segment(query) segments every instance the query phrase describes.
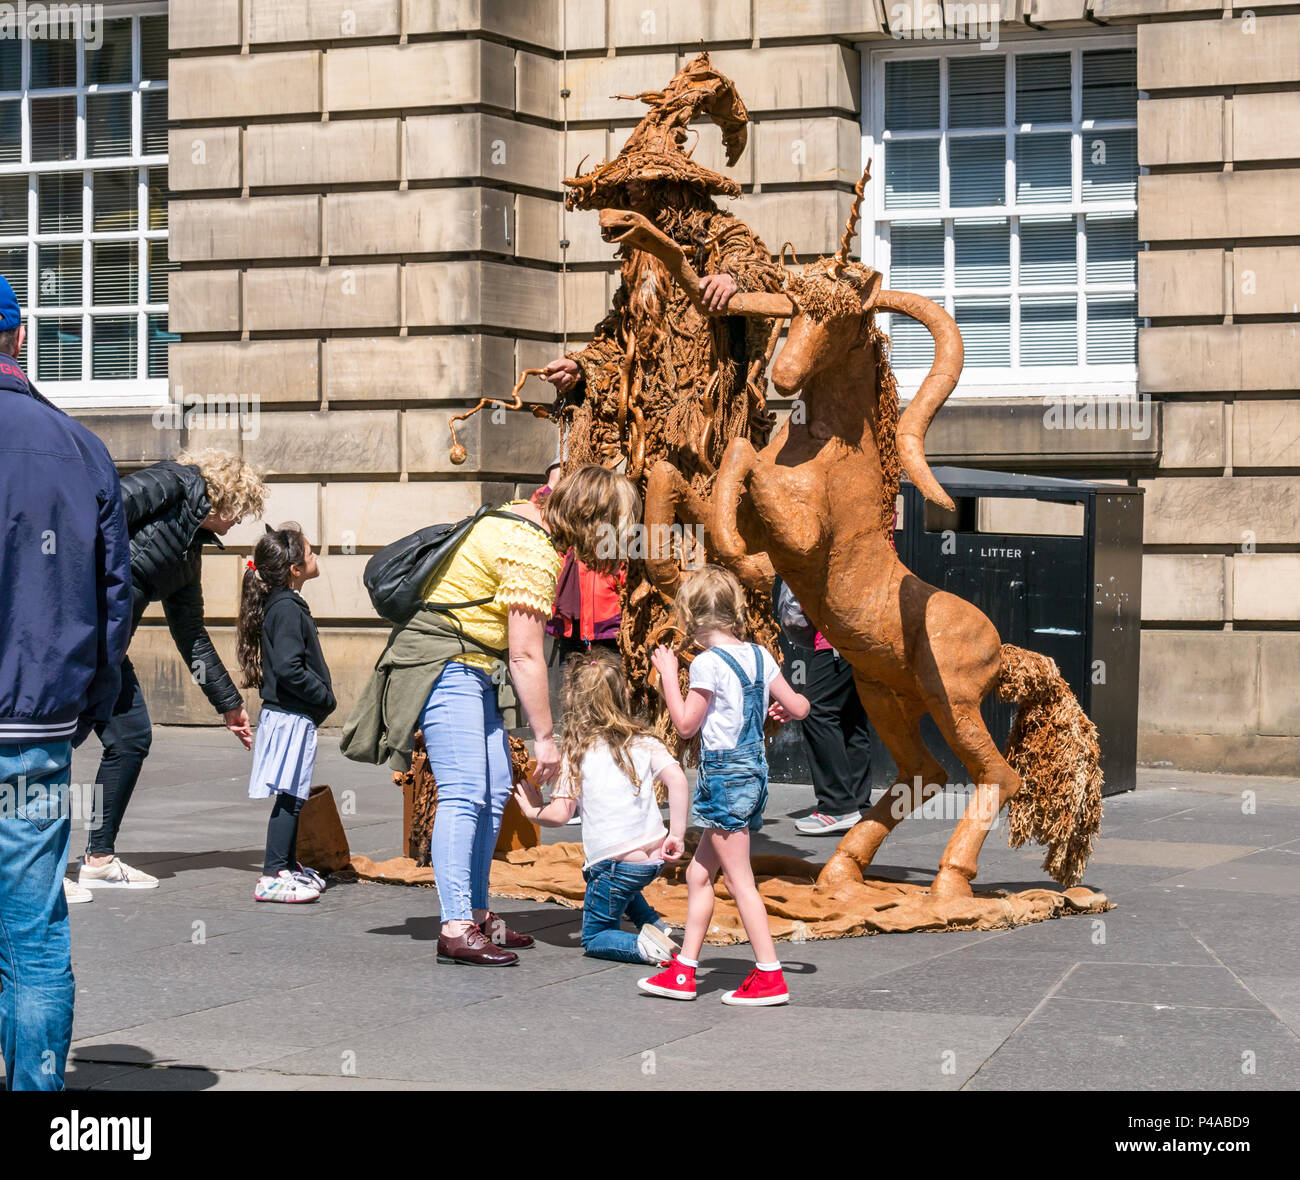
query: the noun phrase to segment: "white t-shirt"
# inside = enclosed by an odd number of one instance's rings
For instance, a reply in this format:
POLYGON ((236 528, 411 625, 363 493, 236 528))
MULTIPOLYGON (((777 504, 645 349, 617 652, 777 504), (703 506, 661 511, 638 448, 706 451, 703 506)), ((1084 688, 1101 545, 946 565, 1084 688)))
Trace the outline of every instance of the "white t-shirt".
MULTIPOLYGON (((581 807, 585 867, 607 859, 614 859, 666 837, 668 833, 655 796, 653 782, 667 766, 675 764, 675 759, 661 742, 651 737, 634 738, 627 748, 638 780, 631 782, 618 766, 605 742, 595 743, 584 755, 581 766, 581 807)), ((553 797, 573 797, 567 765, 562 771, 553 797)))
MULTIPOLYGON (((743 686, 735 672, 717 653, 717 648, 710 648, 695 658, 689 668, 689 688, 710 691, 713 695, 701 729, 702 747, 708 750, 733 750, 743 730, 744 720, 743 686)), ((768 687, 781 671, 770 652, 758 645, 762 665, 763 709, 765 716, 769 701, 768 687)), ((752 681, 755 675, 755 645, 725 645, 725 650, 740 666, 752 681)))

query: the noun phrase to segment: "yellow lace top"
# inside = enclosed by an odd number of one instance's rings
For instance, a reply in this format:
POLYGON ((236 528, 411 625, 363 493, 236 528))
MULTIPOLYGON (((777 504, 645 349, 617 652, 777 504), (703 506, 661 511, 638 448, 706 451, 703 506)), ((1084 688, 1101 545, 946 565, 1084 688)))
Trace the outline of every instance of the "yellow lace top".
MULTIPOLYGON (((459 602, 492 597, 485 605, 456 610, 449 614, 469 637, 486 646, 503 650, 508 647, 508 612, 511 607, 532 609, 550 618, 562 560, 544 533, 527 519, 486 515, 475 524, 444 571, 425 587, 423 597, 426 602, 459 602)), ((494 661, 487 653, 475 651, 455 658, 465 664, 492 673, 494 661)), ((507 511, 526 501, 520 500, 503 506, 507 511)))

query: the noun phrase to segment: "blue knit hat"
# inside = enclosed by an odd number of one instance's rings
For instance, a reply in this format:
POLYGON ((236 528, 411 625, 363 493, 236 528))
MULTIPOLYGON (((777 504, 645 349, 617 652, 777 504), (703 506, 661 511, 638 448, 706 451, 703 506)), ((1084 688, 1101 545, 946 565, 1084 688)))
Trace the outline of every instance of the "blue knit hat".
POLYGON ((7 279, 0 275, 0 331, 7 331, 19 326, 21 322, 21 315, 17 298, 11 285, 7 279))

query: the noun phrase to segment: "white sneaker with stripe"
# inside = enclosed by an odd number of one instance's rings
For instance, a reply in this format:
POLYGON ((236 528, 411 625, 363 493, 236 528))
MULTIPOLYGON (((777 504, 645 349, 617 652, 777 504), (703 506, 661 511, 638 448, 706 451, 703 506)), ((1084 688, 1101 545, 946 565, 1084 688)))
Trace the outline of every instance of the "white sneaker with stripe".
POLYGON ((288 870, 282 870, 276 877, 264 875, 260 876, 254 890, 254 899, 260 902, 299 903, 315 902, 320 895, 318 890, 296 879, 293 873, 288 870))

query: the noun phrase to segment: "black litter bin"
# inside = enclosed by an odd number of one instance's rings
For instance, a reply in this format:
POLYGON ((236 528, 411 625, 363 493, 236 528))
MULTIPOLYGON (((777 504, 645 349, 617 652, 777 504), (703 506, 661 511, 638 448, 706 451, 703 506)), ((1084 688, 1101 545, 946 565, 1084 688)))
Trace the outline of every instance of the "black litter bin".
MULTIPOLYGON (((952 513, 930 506, 910 482, 903 482, 896 545, 901 560, 918 578, 973 602, 993 621, 1003 641, 1051 656, 1098 729, 1106 795, 1135 787, 1141 603, 1142 488, 942 466, 933 473, 956 503, 952 513)), ((806 755, 797 726, 787 725, 768 753, 774 781, 810 781, 806 755)), ((970 775, 948 748, 929 716, 921 724, 922 737, 948 771, 950 783, 965 783, 970 775)), ((983 716, 996 743, 1003 749, 1016 708, 992 694, 984 701, 983 716)), ((894 761, 877 737, 873 750, 872 782, 879 789, 894 783, 894 761)), ((799 653, 787 647, 787 658, 799 653)))

